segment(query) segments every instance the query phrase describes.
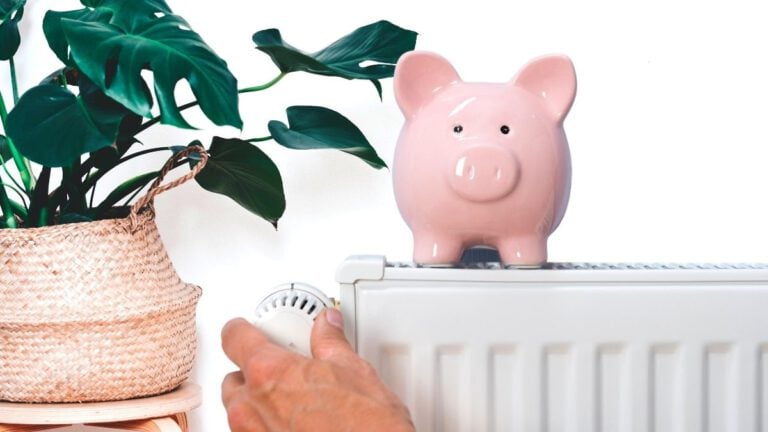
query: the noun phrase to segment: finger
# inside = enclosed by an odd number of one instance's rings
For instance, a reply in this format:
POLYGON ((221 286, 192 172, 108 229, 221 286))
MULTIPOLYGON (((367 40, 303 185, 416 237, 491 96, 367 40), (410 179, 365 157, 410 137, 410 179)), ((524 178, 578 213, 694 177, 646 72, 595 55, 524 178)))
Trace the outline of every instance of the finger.
POLYGON ((247 386, 252 389, 261 389, 272 386, 283 376, 284 372, 299 363, 308 361, 306 358, 300 355, 275 346, 274 349, 263 350, 246 362, 242 370, 244 379, 247 386))
POLYGON ((225 407, 235 394, 239 392, 244 384, 244 378, 242 372, 232 372, 226 375, 222 383, 221 394, 222 401, 225 407))
POLYGON ((231 398, 225 406, 227 413, 227 418, 231 432, 266 432, 267 428, 257 410, 255 409, 246 396, 241 396, 231 398))
POLYGON ((251 357, 273 345, 269 341, 265 335, 249 322, 241 318, 237 318, 228 322, 222 329, 222 348, 229 359, 242 369, 251 357))
POLYGON ((311 334, 310 343, 313 356, 318 359, 333 361, 343 365, 348 365, 351 360, 358 358, 351 346, 346 339, 343 330, 343 320, 340 312, 334 308, 328 308, 321 312, 316 319, 313 326, 311 334))

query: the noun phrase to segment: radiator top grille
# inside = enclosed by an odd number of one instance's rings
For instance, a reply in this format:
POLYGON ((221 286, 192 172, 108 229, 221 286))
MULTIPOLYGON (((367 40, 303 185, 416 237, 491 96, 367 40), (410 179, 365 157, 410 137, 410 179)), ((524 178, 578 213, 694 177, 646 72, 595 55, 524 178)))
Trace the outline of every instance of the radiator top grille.
POLYGON ((576 262, 562 262, 548 263, 539 267, 528 267, 506 266, 498 262, 483 262, 465 263, 449 266, 434 266, 422 265, 411 262, 387 262, 386 266, 390 268, 416 268, 467 269, 500 270, 517 269, 522 271, 530 269, 539 270, 768 270, 768 263, 598 263, 576 262))

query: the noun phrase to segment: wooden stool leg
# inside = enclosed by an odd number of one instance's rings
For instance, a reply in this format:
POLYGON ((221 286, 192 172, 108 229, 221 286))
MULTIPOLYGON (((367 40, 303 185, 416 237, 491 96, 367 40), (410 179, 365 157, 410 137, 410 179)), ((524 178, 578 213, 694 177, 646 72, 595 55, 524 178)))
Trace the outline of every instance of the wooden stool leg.
POLYGON ((188 422, 187 415, 186 413, 179 413, 175 415, 174 414, 174 419, 179 426, 182 432, 189 432, 189 426, 188 422))
POLYGON ((157 428, 158 432, 183 432, 181 426, 173 419, 169 417, 162 418, 154 419, 152 421, 158 429, 157 428))
POLYGON ((53 429, 60 428, 69 425, 44 425, 46 426, 38 425, 22 425, 4 424, 0 424, 0 432, 35 432, 53 429))
MULTIPOLYGON (((90 426, 119 429, 130 431, 143 432, 189 432, 186 413, 181 413, 166 417, 125 422, 89 424, 90 426)), ((8 432, 15 432, 14 429, 8 432)), ((0 432, 5 432, 1 428, 0 432)))

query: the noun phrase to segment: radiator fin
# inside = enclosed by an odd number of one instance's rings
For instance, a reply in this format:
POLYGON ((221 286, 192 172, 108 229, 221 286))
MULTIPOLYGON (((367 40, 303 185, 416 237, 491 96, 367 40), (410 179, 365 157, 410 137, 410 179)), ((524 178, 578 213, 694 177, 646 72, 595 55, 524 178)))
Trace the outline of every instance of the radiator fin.
POLYGON ((462 346, 440 346, 437 350, 435 377, 435 396, 437 400, 434 423, 437 431, 450 432, 467 430, 461 426, 466 422, 465 410, 469 405, 471 394, 467 386, 466 374, 469 370, 464 366, 465 352, 462 346))
POLYGON ((542 394, 543 418, 542 416, 543 430, 548 432, 565 431, 570 420, 569 415, 571 401, 569 396, 573 386, 573 372, 571 358, 573 354, 570 346, 565 344, 557 344, 546 347, 543 353, 542 394))
POLYGON ((705 413, 704 432, 714 432, 730 430, 735 430, 734 417, 737 408, 734 404, 735 401, 732 386, 735 381, 734 370, 734 361, 731 346, 727 344, 711 344, 706 347, 704 358, 704 371, 703 394, 705 413))
POLYGON ((488 382, 491 389, 490 406, 490 430, 498 432, 516 431, 515 422, 521 411, 521 399, 519 395, 521 384, 519 380, 517 355, 514 345, 498 345, 492 347, 490 351, 490 368, 488 382))
POLYGON ((381 378, 398 397, 407 405, 411 405, 413 402, 412 381, 412 368, 411 353, 408 345, 383 345, 380 351, 379 360, 377 368, 381 378))
POLYGON ((651 350, 651 359, 649 363, 650 371, 649 375, 650 385, 649 417, 653 432, 683 432, 681 410, 679 409, 681 400, 681 378, 679 361, 680 357, 678 346, 674 344, 655 344, 651 350))
POLYGON ((431 410, 412 413, 418 430, 451 432, 467 430, 482 424, 482 430, 505 432, 545 431, 624 432, 751 431, 768 432, 765 414, 768 410, 768 344, 751 347, 751 356, 742 356, 750 349, 730 342, 698 344, 673 342, 645 344, 616 343, 570 344, 562 343, 523 347, 519 344, 460 344, 413 347, 404 343, 382 344, 375 364, 383 381, 409 406, 432 406, 431 410), (740 391, 745 379, 752 382, 751 393, 740 391), (426 381, 430 383, 428 392, 416 394, 426 381), (752 414, 751 421, 739 415, 746 412, 752 414), (754 402, 751 406, 739 404, 741 400, 754 402), (418 361, 428 354, 431 362, 418 361))
POLYGON ((763 344, 760 348, 758 358, 757 376, 758 388, 757 394, 758 396, 758 422, 760 432, 768 432, 768 344, 763 344))
POLYGON ((627 422, 622 420, 627 418, 628 388, 625 378, 627 368, 624 351, 624 347, 620 344, 606 344, 599 347, 598 350, 595 379, 596 377, 595 431, 600 432, 621 432, 630 430, 627 422))

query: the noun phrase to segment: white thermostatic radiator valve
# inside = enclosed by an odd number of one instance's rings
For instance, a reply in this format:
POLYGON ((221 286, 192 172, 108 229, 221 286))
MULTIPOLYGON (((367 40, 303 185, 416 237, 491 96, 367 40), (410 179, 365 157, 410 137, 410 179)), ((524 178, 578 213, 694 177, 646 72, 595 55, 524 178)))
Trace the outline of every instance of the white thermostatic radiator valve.
POLYGON ((275 288, 257 306, 254 324, 268 336, 271 341, 292 351, 307 356, 311 356, 310 341, 311 329, 315 319, 324 308, 333 307, 333 301, 317 288, 304 283, 288 283, 275 288))

